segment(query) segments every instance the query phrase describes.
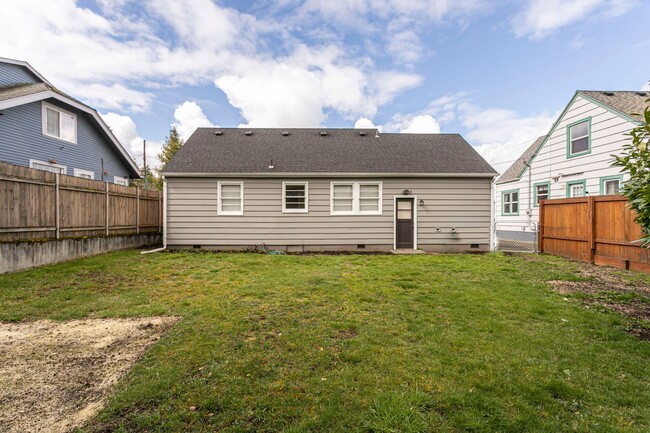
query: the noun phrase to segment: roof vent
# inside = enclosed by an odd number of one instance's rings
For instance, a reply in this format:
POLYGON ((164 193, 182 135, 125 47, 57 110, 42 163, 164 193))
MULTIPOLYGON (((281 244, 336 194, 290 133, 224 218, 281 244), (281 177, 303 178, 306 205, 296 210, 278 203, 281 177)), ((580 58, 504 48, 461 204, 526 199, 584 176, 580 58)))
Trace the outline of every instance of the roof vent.
POLYGON ((605 95, 608 96, 614 96, 614 92, 610 92, 606 91, 602 93, 605 95))
POLYGON ((252 135, 252 131, 246 131, 245 134, 246 136, 250 136, 252 135))
POLYGON ((320 136, 326 136, 328 135, 327 131, 321 131, 320 134, 320 136))
POLYGON ((219 136, 223 135, 223 131, 215 131, 214 134, 215 135, 219 136))
POLYGON ((283 131, 282 134, 284 136, 289 136, 289 131, 283 131))
POLYGON ((360 134, 358 135, 362 136, 366 136, 366 132, 364 131, 362 131, 358 133, 360 134))
POLYGON ((643 96, 642 97, 648 96, 648 93, 646 92, 640 91, 635 93, 639 96, 643 96))

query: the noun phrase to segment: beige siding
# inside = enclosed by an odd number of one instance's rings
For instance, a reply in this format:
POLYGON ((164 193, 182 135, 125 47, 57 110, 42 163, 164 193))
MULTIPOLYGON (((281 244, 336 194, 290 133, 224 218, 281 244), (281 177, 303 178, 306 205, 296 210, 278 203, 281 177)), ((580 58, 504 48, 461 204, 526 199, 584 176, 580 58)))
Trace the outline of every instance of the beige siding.
POLYGON ((308 249, 327 249, 328 245, 336 248, 365 244, 369 250, 393 248, 394 234, 394 196, 401 195, 404 189, 409 189, 418 200, 424 200, 424 206, 417 205, 418 246, 425 249, 440 250, 465 250, 472 244, 480 244, 483 249, 489 248, 490 236, 490 179, 451 178, 447 179, 356 179, 347 181, 382 181, 382 215, 330 215, 330 179, 290 179, 309 184, 308 213, 298 214, 282 213, 282 179, 228 179, 228 181, 241 181, 244 185, 244 216, 217 216, 217 186, 220 179, 192 178, 169 178, 167 184, 167 243, 170 247, 195 245, 225 247, 244 247, 265 244, 269 246, 290 247, 304 247, 308 249), (457 234, 450 233, 452 226, 456 228, 457 234))

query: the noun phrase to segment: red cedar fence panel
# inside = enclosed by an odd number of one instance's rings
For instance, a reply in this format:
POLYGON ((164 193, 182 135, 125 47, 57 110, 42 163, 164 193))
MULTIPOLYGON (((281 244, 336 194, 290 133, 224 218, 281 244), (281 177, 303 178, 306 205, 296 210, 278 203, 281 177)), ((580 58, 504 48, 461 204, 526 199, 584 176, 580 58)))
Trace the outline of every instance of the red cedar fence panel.
POLYGON ((622 196, 600 196, 593 197, 547 200, 542 201, 540 205, 540 220, 539 243, 541 252, 562 256, 578 261, 627 269, 650 272, 650 249, 642 248, 637 241, 642 237, 641 227, 634 222, 635 213, 627 206, 627 199, 622 196))

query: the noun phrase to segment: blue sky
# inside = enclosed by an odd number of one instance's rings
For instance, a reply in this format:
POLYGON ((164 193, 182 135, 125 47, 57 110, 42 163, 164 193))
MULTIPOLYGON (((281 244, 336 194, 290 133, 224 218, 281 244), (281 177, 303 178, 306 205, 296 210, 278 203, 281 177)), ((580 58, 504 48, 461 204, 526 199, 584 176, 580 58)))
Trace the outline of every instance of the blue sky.
POLYGON ((2 5, 0 56, 28 61, 57 87, 95 107, 136 158, 141 159, 141 141, 146 138, 154 155, 173 124, 185 138, 198 126, 305 127, 376 126, 387 133, 459 132, 501 172, 534 138, 545 133, 576 90, 636 90, 647 87, 650 76, 650 38, 644 25, 650 17, 650 2, 639 0, 306 0, 219 1, 203 0, 51 0, 20 0, 2 5))

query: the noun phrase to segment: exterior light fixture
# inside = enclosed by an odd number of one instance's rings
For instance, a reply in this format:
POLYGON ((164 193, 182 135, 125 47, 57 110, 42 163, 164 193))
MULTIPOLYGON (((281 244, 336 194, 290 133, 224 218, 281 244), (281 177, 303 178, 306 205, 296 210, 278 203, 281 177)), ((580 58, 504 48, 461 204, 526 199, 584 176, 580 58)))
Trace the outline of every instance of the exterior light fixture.
POLYGON ((420 206, 424 206, 424 200, 420 199, 422 200, 419 200, 419 204, 420 206))
POLYGON ((405 195, 409 195, 411 194, 411 190, 406 189, 404 190, 403 190, 402 194, 405 195))

